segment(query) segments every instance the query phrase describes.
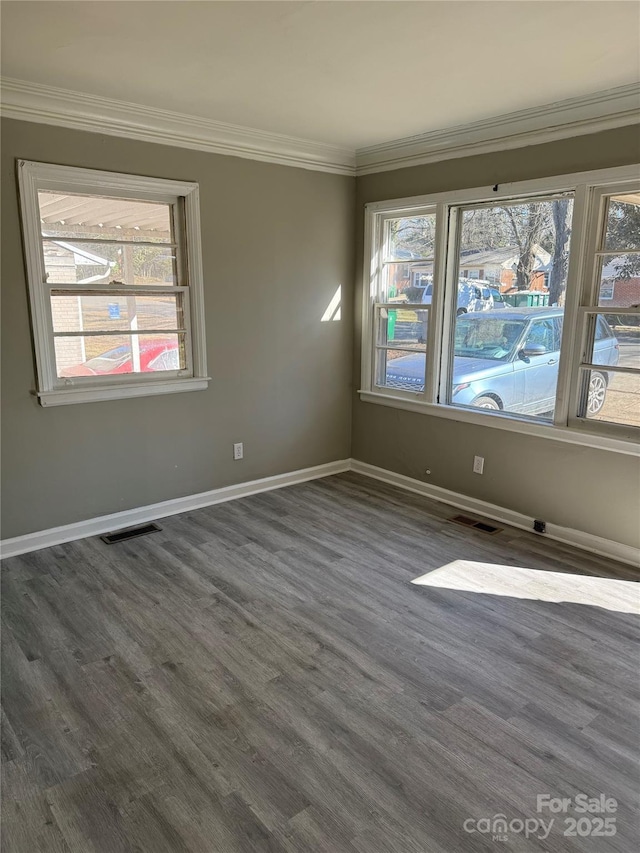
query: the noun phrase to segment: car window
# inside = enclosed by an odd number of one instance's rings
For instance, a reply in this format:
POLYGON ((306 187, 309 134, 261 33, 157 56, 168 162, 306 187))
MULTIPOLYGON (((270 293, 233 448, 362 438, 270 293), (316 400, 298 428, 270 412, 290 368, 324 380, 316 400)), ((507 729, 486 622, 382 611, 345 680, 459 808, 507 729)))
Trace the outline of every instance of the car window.
POLYGON ((598 341, 610 338, 612 335, 611 329, 605 319, 601 316, 599 316, 596 326, 595 340, 598 341))
POLYGON ((180 368, 178 351, 175 347, 174 349, 166 350, 159 355, 149 363, 148 370, 152 371, 171 370, 179 370, 180 368))
POLYGON ((549 318, 542 320, 535 320, 532 324, 526 339, 525 346, 537 346, 541 345, 545 347, 547 351, 555 351, 556 347, 555 341, 556 335, 555 335, 553 319, 549 318))
POLYGON ((424 288, 421 299, 422 302, 426 302, 432 297, 433 289, 433 284, 430 283, 424 288))
POLYGON ((555 341, 554 350, 559 351, 561 347, 562 334, 563 322, 563 316, 559 316, 554 319, 555 333, 555 341))
POLYGON ((110 373, 130 360, 131 354, 130 349, 126 346, 120 346, 94 357, 85 362, 86 366, 96 373, 105 374, 110 373))
POLYGON ((506 360, 513 349, 523 330, 523 320, 503 320, 496 316, 480 316, 466 315, 458 318, 456 325, 454 347, 454 355, 458 357, 464 357, 488 359, 499 361, 506 360))

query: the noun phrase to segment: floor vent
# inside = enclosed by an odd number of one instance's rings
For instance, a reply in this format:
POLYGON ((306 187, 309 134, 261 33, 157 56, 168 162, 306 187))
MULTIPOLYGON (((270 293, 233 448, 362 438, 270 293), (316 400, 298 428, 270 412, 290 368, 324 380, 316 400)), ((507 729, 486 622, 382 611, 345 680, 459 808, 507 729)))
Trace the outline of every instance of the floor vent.
POLYGON ((476 519, 473 519, 462 515, 458 515, 449 519, 456 523, 471 527, 478 523, 476 519))
POLYGON ((463 515, 458 515, 451 518, 450 521, 454 522, 461 525, 474 528, 488 534, 496 534, 504 529, 463 515))
POLYGON ((107 544, 115 544, 124 541, 153 533, 163 529, 155 523, 149 523, 121 530, 114 533, 109 533, 99 537, 107 544))

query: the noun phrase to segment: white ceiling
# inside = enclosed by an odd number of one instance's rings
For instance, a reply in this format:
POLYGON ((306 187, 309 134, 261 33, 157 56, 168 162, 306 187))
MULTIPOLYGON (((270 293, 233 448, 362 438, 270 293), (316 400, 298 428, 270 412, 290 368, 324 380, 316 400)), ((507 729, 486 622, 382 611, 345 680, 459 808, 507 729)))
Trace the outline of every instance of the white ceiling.
POLYGON ((2 6, 2 74, 6 76, 355 149, 632 83, 640 79, 640 5, 636 2, 481 2, 393 2, 158 2, 56 2, 3 1, 2 6))

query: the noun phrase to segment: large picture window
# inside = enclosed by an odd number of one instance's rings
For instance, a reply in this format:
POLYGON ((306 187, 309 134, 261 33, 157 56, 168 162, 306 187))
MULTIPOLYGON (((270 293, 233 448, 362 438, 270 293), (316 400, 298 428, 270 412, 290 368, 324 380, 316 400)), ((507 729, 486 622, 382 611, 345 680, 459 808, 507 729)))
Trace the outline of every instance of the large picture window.
POLYGON ((18 162, 23 225, 38 378, 38 396, 43 406, 206 388, 202 279, 197 185, 22 161, 18 162))
POLYGON ((603 437, 602 447, 635 438, 640 426, 640 181, 637 167, 618 169, 368 205, 366 211, 367 250, 363 309, 362 398, 367 401, 526 431, 578 440, 587 433, 603 437))

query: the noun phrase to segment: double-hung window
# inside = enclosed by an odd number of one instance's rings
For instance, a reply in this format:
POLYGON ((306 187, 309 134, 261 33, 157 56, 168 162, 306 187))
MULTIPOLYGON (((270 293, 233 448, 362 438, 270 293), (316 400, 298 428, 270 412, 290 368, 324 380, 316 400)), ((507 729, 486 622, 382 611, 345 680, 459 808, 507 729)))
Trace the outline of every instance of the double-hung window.
POLYGON ((37 395, 43 406, 203 389, 207 382, 198 191, 197 184, 19 161, 18 166, 24 242, 37 373, 37 395))
POLYGON ((366 233, 361 398, 366 401, 509 429, 622 449, 640 433, 640 170, 634 166, 368 205, 366 209, 366 233))
POLYGON ((590 225, 585 262, 584 287, 578 318, 578 345, 575 359, 573 383, 572 420, 575 426, 592 430, 601 430, 612 424, 618 428, 633 427, 640 428, 640 180, 634 188, 624 185, 600 187, 593 194, 590 225))
POLYGON ((405 390, 424 399, 427 370, 427 342, 429 334, 436 226, 436 209, 427 207, 408 216, 395 214, 389 217, 383 216, 377 222, 379 249, 377 262, 380 267, 373 279, 373 355, 370 380, 374 387, 405 390), (410 366, 406 371, 395 374, 389 373, 394 364, 402 364, 405 359, 410 366))

